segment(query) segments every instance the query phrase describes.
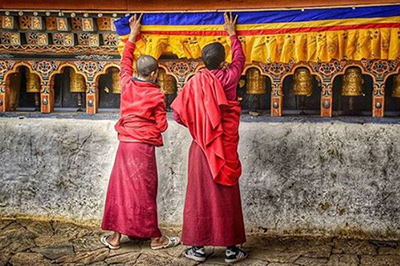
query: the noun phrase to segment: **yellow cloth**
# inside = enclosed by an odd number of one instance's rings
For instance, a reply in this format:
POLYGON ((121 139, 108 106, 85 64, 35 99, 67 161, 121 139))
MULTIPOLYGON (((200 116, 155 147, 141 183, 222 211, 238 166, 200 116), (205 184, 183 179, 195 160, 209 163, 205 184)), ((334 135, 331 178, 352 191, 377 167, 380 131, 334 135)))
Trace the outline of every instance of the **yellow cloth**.
MULTIPOLYGON (((300 32, 285 34, 245 35, 246 30, 265 30, 267 26, 269 30, 292 29, 300 29, 310 27, 336 27, 380 23, 394 24, 400 22, 400 17, 390 17, 392 18, 359 19, 331 21, 333 20, 304 23, 281 23, 261 25, 238 25, 239 38, 242 44, 247 63, 254 61, 268 62, 313 61, 328 61, 332 59, 342 60, 381 59, 393 60, 400 55, 400 28, 376 28, 358 29, 300 32)), ((165 31, 173 32, 178 31, 218 31, 223 32, 223 27, 219 25, 211 25, 207 26, 189 26, 185 27, 179 26, 143 26, 142 40, 137 41, 136 57, 146 54, 159 58, 164 53, 173 53, 179 57, 188 59, 201 57, 201 49, 207 44, 213 42, 221 42, 225 47, 227 56, 230 55, 230 39, 226 36, 199 36, 173 35, 161 34, 165 31), (152 35, 151 32, 158 32, 152 35)), ((127 36, 121 36, 121 41, 118 48, 121 55, 123 50, 127 36)), ((227 62, 231 60, 228 56, 227 62)))

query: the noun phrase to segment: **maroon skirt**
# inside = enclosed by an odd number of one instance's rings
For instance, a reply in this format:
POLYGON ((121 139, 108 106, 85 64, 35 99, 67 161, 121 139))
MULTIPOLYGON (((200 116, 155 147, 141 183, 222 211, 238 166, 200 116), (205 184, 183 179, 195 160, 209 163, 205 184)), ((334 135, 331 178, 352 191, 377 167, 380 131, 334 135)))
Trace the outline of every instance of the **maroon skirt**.
POLYGON ((161 233, 158 226, 157 207, 156 203, 158 182, 155 152, 155 146, 148 144, 137 142, 120 142, 109 183, 104 214, 102 222, 102 229, 106 230, 119 232, 134 238, 143 238, 160 237, 161 233))
POLYGON ((205 155, 199 146, 193 140, 189 153, 189 162, 188 181, 184 211, 182 238, 182 242, 186 245, 195 246, 230 246, 244 243, 246 241, 240 195, 239 184, 232 186, 224 186, 219 184, 214 181, 205 155))

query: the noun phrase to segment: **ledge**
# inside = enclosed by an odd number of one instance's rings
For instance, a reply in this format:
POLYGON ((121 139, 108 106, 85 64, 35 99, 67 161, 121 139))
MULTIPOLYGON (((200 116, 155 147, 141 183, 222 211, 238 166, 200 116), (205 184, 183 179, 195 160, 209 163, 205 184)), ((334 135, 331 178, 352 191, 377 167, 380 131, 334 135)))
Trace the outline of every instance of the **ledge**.
MULTIPOLYGON (((400 203, 398 199, 400 195, 400 128, 398 119, 379 119, 365 118, 327 119, 308 117, 254 118, 244 115, 241 122, 239 152, 243 167, 243 174, 240 180, 246 229, 251 232, 270 232, 274 234, 342 235, 393 238, 400 236, 400 203)), ((82 222, 94 221, 99 223, 102 217, 105 194, 118 143, 114 127, 119 114, 76 115, 56 113, 44 116, 39 114, 18 120, 18 113, 9 113, 0 118, 0 216, 16 216, 23 215, 75 220, 82 222)), ((160 223, 166 226, 181 226, 182 215, 186 185, 187 159, 191 138, 186 129, 176 123, 171 122, 164 136, 164 147, 157 149, 159 184, 158 206, 160 223)))
MULTIPOLYGON (((278 122, 282 123, 287 122, 314 123, 342 123, 363 124, 367 123, 382 124, 400 124, 400 117, 392 117, 376 118, 368 116, 342 116, 327 118, 316 115, 291 115, 279 117, 271 117, 270 114, 262 115, 258 117, 251 117, 246 110, 243 110, 241 117, 241 122, 255 123, 260 122, 269 123, 278 122)), ((31 112, 21 111, 0 113, 0 119, 5 118, 17 118, 21 119, 30 118, 53 119, 67 119, 90 120, 111 120, 115 121, 119 119, 119 110, 115 109, 116 110, 100 110, 98 114, 92 115, 87 114, 84 112, 75 112, 57 111, 50 114, 43 114, 39 112, 31 112)), ((166 114, 170 122, 173 120, 171 111, 166 114)))

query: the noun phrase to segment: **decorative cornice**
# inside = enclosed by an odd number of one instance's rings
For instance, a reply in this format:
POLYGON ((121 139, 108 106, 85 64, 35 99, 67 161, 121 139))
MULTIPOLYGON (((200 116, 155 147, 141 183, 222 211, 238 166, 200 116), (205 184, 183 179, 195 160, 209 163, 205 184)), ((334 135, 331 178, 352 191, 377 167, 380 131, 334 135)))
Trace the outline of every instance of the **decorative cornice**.
POLYGON ((78 55, 74 57, 81 60, 109 60, 113 59, 113 56, 107 55, 78 55))
POLYGON ((86 54, 107 55, 119 55, 118 52, 117 47, 109 46, 92 47, 84 46, 76 46, 68 47, 53 45, 46 46, 28 45, 8 45, 0 44, 0 54, 8 54, 13 53, 17 54, 22 53, 31 53, 36 54, 40 53, 59 54, 86 54))

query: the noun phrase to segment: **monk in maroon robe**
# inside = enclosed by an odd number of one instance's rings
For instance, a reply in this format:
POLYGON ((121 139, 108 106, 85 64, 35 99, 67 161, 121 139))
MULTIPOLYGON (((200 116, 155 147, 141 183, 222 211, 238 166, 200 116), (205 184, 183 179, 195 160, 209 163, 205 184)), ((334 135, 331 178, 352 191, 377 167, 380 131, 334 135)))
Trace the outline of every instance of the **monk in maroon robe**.
POLYGON ((158 226, 156 197, 158 181, 155 152, 155 147, 163 145, 161 133, 167 129, 167 125, 164 96, 156 82, 158 70, 158 61, 150 56, 142 56, 137 60, 136 65, 138 76, 133 79, 133 62, 135 45, 134 43, 140 30, 140 21, 141 17, 137 19, 135 14, 130 20, 131 31, 122 56, 120 77, 121 93, 121 103, 120 110, 121 116, 115 128, 118 133, 119 145, 109 183, 102 225, 102 229, 114 231, 113 235, 101 237, 101 242, 110 249, 119 249, 121 234, 125 234, 131 238, 147 239, 151 238, 151 248, 157 249, 175 246, 180 243, 179 238, 162 236, 161 232, 158 226))
POLYGON ((241 174, 241 165, 238 157, 237 148, 239 139, 238 130, 241 110, 236 94, 236 88, 244 68, 245 58, 240 42, 236 34, 236 20, 231 15, 225 14, 225 28, 231 39, 232 61, 229 67, 224 68, 225 52, 224 47, 219 43, 213 43, 203 47, 202 56, 206 68, 200 70, 184 87, 171 106, 174 111, 174 120, 188 128, 193 138, 189 153, 188 181, 184 211, 182 238, 183 243, 192 247, 185 250, 184 255, 189 258, 201 262, 206 260, 204 246, 227 246, 225 261, 231 263, 247 258, 247 253, 235 245, 246 242, 238 179, 241 174))

